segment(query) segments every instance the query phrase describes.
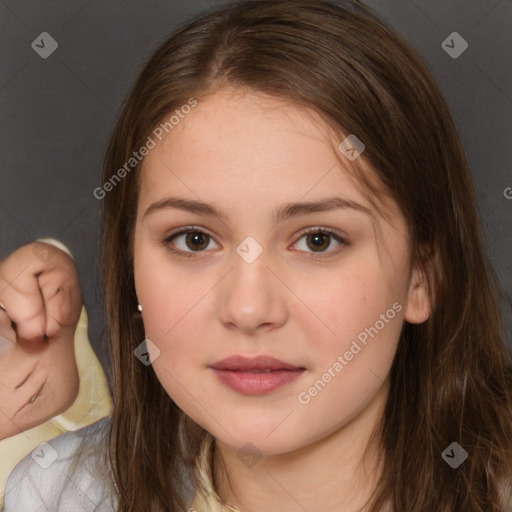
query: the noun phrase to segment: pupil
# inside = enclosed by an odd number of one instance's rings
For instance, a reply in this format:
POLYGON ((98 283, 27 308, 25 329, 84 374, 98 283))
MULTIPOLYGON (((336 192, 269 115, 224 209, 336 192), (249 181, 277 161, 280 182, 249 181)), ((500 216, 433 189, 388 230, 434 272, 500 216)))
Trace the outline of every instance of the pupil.
POLYGON ((330 235, 328 235, 320 233, 314 233, 316 234, 309 235, 308 238, 313 241, 313 245, 314 244, 311 248, 319 253, 318 249, 324 249, 329 246, 328 240, 330 235))
POLYGON ((191 249, 201 249, 205 248, 208 244, 206 235, 200 232, 192 232, 187 234, 187 243, 191 249), (195 247, 191 247, 191 245, 195 245, 195 247))

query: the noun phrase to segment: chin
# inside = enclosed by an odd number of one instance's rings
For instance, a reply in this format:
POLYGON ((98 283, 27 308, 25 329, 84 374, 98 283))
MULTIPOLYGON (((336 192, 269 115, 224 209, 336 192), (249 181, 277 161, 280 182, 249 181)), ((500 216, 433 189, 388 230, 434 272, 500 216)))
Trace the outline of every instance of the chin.
POLYGON ((293 432, 283 430, 279 435, 275 432, 271 433, 272 429, 266 429, 264 431, 248 428, 246 424, 245 428, 238 429, 236 434, 232 437, 228 435, 225 431, 220 432, 216 428, 213 434, 219 442, 229 447, 236 452, 248 451, 252 451, 261 456, 268 456, 284 454, 288 453, 300 448, 302 445, 296 438, 293 432))

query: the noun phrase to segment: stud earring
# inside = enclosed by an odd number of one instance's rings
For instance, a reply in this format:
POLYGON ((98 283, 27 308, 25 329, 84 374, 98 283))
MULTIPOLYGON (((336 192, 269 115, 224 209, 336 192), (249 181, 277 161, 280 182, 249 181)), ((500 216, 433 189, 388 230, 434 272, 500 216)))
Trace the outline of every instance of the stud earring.
POLYGON ((140 304, 139 303, 137 308, 139 312, 142 312, 142 305, 140 304))

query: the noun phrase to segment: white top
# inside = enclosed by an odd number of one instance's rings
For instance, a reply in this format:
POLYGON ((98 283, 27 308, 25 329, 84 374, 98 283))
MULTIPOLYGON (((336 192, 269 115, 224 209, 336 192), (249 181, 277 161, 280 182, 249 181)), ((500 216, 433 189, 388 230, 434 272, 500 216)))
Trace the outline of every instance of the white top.
MULTIPOLYGON (((62 434, 46 443, 42 443, 19 463, 12 472, 7 482, 5 494, 5 512, 116 512, 117 500, 111 473, 106 464, 106 447, 98 451, 98 444, 105 442, 110 418, 108 417, 77 431, 70 431, 62 434), (85 450, 77 459, 77 451, 83 442, 85 450)), ((189 503, 193 496, 193 490, 187 482, 184 488, 184 501, 189 503)))
POLYGON ((8 479, 5 492, 5 512, 115 512, 116 500, 105 481, 100 475, 99 467, 101 463, 98 458, 84 456, 78 459, 76 470, 72 467, 77 450, 83 441, 86 446, 92 449, 103 440, 109 421, 108 417, 77 431, 67 432, 39 446, 18 463, 8 479))

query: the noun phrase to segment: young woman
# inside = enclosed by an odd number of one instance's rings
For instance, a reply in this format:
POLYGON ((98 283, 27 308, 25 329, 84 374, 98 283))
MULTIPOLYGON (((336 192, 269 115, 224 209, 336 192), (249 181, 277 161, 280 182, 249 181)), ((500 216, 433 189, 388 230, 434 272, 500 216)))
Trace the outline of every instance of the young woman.
MULTIPOLYGON (((324 1, 255 0, 234 3, 198 17, 180 29, 155 52, 137 80, 115 129, 105 161, 104 182, 94 193, 103 199, 103 268, 110 338, 115 369, 115 405, 106 440, 113 483, 92 478, 83 489, 79 475, 66 468, 67 484, 58 483, 44 499, 49 510, 62 510, 56 496, 87 496, 92 510, 109 494, 115 500, 105 511, 237 510, 246 512, 311 510, 384 512, 507 511, 512 505, 512 428, 511 359, 503 338, 499 285, 484 255, 470 172, 449 110, 427 69, 410 47, 366 8, 348 2, 345 7, 324 1)), ((16 470, 31 473, 36 483, 46 475, 28 460, 16 470)), ((13 482, 11 511, 24 499, 13 482)), ((72 440, 66 433, 56 447, 63 450, 72 440)))

